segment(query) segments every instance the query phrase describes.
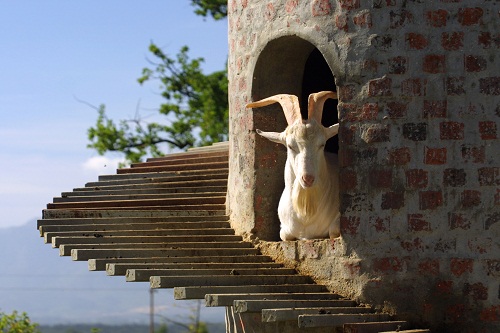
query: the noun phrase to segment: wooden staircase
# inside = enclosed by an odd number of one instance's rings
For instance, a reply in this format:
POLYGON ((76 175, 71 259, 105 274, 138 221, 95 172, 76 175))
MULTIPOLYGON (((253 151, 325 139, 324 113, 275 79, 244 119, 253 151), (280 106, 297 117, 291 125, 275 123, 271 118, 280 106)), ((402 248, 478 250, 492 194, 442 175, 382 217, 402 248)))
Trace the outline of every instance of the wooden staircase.
POLYGON ((317 284, 311 279, 272 261, 270 257, 262 255, 253 245, 235 234, 225 213, 228 169, 228 144, 224 143, 152 159, 118 170, 116 175, 101 176, 97 182, 86 183, 85 187, 66 192, 48 204, 38 225, 41 234, 46 242, 59 249, 60 256, 70 256, 77 261, 87 261, 91 271, 103 271, 112 276, 125 276, 128 282, 149 282, 152 288, 174 288, 175 299, 205 299, 206 306, 227 306, 227 332, 275 332, 279 330, 286 332, 333 332, 360 333, 390 331, 409 332, 429 332, 428 330, 406 331, 407 322, 393 320, 388 314, 376 313, 371 308, 329 292, 325 286, 317 284))

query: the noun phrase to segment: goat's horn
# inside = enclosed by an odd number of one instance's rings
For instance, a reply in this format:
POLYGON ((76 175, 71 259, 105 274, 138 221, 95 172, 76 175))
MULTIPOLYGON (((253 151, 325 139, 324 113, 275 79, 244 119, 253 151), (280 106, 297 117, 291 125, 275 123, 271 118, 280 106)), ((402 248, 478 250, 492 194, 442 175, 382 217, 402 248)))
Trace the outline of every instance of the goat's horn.
POLYGON ((333 99, 337 99, 337 93, 332 91, 323 91, 311 94, 310 93, 308 100, 308 119, 314 118, 320 124, 321 124, 323 109, 325 101, 330 98, 333 99))
POLYGON ((301 119, 300 108, 298 98, 297 96, 288 94, 279 94, 264 99, 247 104, 246 107, 248 108, 265 106, 276 103, 280 103, 283 109, 288 125, 293 124, 297 119, 301 119))

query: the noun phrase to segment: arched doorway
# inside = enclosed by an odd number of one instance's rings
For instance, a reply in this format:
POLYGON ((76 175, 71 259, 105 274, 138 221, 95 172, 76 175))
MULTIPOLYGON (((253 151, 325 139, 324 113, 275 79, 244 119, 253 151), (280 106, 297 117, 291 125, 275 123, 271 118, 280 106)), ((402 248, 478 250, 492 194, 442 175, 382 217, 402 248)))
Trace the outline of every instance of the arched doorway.
MULTIPOLYGON (((309 94, 326 90, 337 91, 334 76, 322 53, 311 43, 296 36, 286 36, 274 40, 268 43, 259 57, 254 71, 252 89, 252 100, 258 100, 272 95, 285 93, 297 95, 299 99, 303 118, 307 118, 307 101, 309 94)), ((322 122, 326 127, 338 122, 337 100, 328 100, 325 104, 322 122)), ((266 120, 266 128, 260 128, 264 130, 281 131, 287 126, 283 118, 270 123, 266 120)), ((338 153, 338 137, 333 137, 327 144, 326 149, 331 152, 338 153)), ((268 106, 276 112, 281 112, 279 106, 268 106)), ((265 113, 274 112, 266 109, 265 113)))
MULTIPOLYGON (((292 94, 298 96, 303 114, 303 118, 307 117, 307 100, 310 93, 326 90, 336 91, 335 80, 329 65, 320 51, 311 43, 297 36, 284 36, 271 41, 267 44, 257 58, 253 72, 251 94, 254 101, 278 94, 292 94)), ((254 159, 255 163, 254 168, 255 185, 254 194, 254 226, 251 233, 263 240, 279 240, 279 222, 277 211, 280 196, 284 186, 283 181, 283 174, 286 157, 286 150, 279 148, 273 143, 256 135, 255 140, 254 159)), ((287 126, 284 114, 279 104, 274 104, 265 107, 252 109, 253 128, 262 130, 279 132, 284 130, 287 126)), ((328 126, 338 122, 337 101, 333 100, 326 102, 322 121, 323 125, 328 126)), ((328 151, 338 152, 338 140, 334 139, 327 143, 328 151)))

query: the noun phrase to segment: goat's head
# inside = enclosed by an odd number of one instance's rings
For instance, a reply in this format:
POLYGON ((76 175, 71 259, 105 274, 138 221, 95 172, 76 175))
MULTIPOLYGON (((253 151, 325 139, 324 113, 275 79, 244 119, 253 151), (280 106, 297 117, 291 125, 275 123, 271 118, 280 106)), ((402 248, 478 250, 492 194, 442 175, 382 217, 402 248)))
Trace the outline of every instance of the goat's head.
POLYGON ((312 188, 318 181, 319 169, 324 158, 323 152, 326 141, 338 133, 338 124, 327 127, 321 126, 321 120, 325 101, 330 98, 337 98, 336 92, 324 91, 309 95, 308 104, 308 120, 303 120, 301 116, 299 103, 297 96, 285 94, 275 95, 259 101, 248 104, 246 108, 264 106, 279 102, 283 109, 288 125, 284 132, 264 132, 257 129, 258 134, 274 142, 281 143, 287 147, 287 157, 290 163, 295 180, 299 182, 300 186, 304 189, 312 188))

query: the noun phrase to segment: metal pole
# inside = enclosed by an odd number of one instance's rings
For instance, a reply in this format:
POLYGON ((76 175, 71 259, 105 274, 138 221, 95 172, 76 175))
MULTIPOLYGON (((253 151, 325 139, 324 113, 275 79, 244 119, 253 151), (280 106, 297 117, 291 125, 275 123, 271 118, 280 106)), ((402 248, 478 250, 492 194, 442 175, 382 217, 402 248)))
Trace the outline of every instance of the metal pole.
POLYGON ((149 333, 154 333, 154 289, 151 289, 150 287, 150 322, 149 333))

